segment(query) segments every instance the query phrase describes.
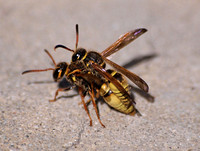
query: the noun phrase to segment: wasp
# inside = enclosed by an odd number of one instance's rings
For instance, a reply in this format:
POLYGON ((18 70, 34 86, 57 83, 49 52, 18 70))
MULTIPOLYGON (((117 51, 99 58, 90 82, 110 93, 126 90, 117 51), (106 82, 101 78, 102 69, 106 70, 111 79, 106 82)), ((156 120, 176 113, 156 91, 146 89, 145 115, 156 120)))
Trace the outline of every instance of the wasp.
POLYGON ((78 48, 79 35, 78 24, 76 24, 76 41, 74 50, 60 44, 55 46, 53 50, 57 50, 57 48, 62 48, 67 50, 73 52, 70 64, 66 62, 61 62, 57 64, 51 54, 46 50, 45 51, 51 59, 55 67, 51 68, 31 70, 27 70, 21 73, 23 74, 33 72, 41 72, 46 71, 53 70, 53 79, 56 81, 60 81, 64 77, 71 83, 71 87, 62 88, 58 88, 55 93, 54 99, 48 101, 52 102, 56 101, 56 98, 59 92, 72 89, 72 88, 77 87, 82 103, 87 114, 90 120, 90 126, 92 126, 92 119, 87 108, 87 104, 92 101, 92 103, 99 121, 102 126, 105 127, 100 118, 99 115, 96 103, 96 99, 102 96, 105 102, 109 105, 116 110, 126 114, 135 114, 137 111, 135 107, 135 101, 134 101, 130 91, 130 87, 126 80, 124 76, 128 78, 141 89, 147 93, 149 88, 147 84, 142 78, 113 62, 107 58, 127 45, 134 40, 147 31, 145 28, 140 28, 126 33, 119 38, 119 39, 106 49, 100 53, 93 51, 88 51, 83 48, 78 48), (117 70, 106 69, 106 63, 110 64, 110 65, 117 70), (84 99, 87 94, 90 98, 86 103, 84 99))

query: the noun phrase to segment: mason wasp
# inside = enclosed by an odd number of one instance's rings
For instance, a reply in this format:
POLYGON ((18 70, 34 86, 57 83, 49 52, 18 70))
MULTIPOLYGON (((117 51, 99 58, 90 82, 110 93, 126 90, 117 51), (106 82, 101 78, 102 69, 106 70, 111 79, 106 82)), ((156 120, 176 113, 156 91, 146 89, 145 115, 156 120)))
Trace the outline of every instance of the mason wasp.
MULTIPOLYGON (((134 83, 141 89, 146 92, 148 92, 148 86, 145 81, 135 74, 122 67, 108 59, 107 57, 118 51, 147 31, 146 29, 142 28, 131 31, 126 33, 122 36, 115 42, 109 47, 100 53, 93 51, 87 51, 83 48, 78 48, 79 35, 78 26, 76 23, 76 36, 75 51, 63 45, 55 45, 54 50, 58 48, 63 48, 69 51, 73 52, 71 63, 61 62, 57 64, 49 52, 46 49, 45 51, 51 59, 56 68, 52 68, 33 70, 27 70, 21 73, 23 74, 33 72, 40 72, 44 71, 53 70, 53 77, 55 81, 60 81, 64 77, 73 85, 72 87, 77 87, 79 94, 81 97, 82 103, 86 112, 89 117, 90 121, 90 126, 92 126, 92 120, 87 107, 87 104, 83 98, 87 95, 91 96, 87 102, 93 101, 92 103, 99 121, 102 126, 105 127, 100 119, 95 100, 95 98, 99 98, 101 96, 104 98, 105 102, 113 108, 123 113, 128 114, 133 114, 137 111, 135 107, 135 103, 131 95, 130 89, 128 84, 124 76, 128 78, 134 83), (117 71, 109 69, 106 70, 106 63, 107 63, 114 67, 117 71)), ((71 87, 65 87, 67 88, 58 88, 56 92, 53 100, 48 100, 51 102, 55 102, 59 91, 63 91, 71 89, 71 87)))

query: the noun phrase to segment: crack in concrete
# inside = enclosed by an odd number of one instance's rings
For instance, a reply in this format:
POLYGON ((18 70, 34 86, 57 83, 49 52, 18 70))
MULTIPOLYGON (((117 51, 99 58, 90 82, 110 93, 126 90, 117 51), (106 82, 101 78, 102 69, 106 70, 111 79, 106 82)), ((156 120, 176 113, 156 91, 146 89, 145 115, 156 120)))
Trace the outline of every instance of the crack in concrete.
POLYGON ((85 123, 84 124, 83 122, 82 127, 78 134, 78 138, 75 140, 74 141, 71 145, 65 148, 65 151, 69 151, 68 150, 73 148, 74 147, 75 147, 80 144, 81 140, 81 137, 85 129, 85 125, 84 127, 85 123))

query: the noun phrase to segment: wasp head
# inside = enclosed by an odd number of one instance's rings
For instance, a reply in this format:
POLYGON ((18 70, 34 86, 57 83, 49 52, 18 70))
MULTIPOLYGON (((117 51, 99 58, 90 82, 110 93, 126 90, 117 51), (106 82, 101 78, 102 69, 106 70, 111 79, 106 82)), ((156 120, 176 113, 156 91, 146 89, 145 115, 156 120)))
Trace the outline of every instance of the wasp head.
POLYGON ((74 53, 72 56, 72 62, 77 62, 75 61, 82 60, 84 57, 85 59, 85 57, 87 54, 86 50, 83 48, 78 48, 74 53))
POLYGON ((59 79, 63 79, 62 78, 65 74, 66 73, 68 68, 68 64, 65 62, 61 62, 57 64, 55 70, 53 72, 53 79, 56 81, 61 80, 59 79))

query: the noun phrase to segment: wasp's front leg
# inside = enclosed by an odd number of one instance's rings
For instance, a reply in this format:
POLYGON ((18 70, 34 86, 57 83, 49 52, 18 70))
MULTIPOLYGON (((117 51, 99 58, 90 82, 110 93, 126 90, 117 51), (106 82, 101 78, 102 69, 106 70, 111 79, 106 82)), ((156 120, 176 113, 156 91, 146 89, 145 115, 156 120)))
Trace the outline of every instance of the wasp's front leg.
POLYGON ((55 93, 54 99, 48 101, 51 102, 55 102, 56 100, 56 98, 59 92, 61 91, 65 91, 71 89, 69 88, 58 88, 55 93))

